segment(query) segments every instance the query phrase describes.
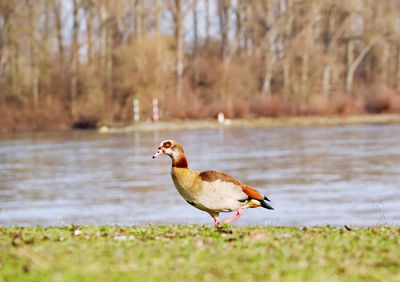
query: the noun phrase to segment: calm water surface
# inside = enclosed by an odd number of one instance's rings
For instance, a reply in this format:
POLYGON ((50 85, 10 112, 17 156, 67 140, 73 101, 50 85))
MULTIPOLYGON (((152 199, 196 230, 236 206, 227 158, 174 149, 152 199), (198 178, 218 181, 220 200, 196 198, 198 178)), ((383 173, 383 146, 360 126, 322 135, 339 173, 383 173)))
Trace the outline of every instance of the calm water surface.
MULTIPOLYGON (((212 224, 213 220, 209 215, 190 206, 181 198, 173 185, 170 175, 170 158, 165 156, 155 160, 151 158, 160 142, 165 139, 174 139, 179 141, 186 151, 190 167, 199 170, 213 169, 223 171, 258 189, 270 197, 275 212, 260 208, 246 210, 244 215, 236 224, 263 224, 283 226, 302 225, 357 225, 400 224, 400 125, 360 125, 339 127, 240 129, 179 131, 165 131, 150 133, 134 133, 118 135, 101 135, 94 132, 80 132, 46 133, 0 137, 0 225, 61 225, 70 223, 79 224, 147 224, 151 223, 212 224)), ((222 214, 223 219, 235 214, 222 214)))

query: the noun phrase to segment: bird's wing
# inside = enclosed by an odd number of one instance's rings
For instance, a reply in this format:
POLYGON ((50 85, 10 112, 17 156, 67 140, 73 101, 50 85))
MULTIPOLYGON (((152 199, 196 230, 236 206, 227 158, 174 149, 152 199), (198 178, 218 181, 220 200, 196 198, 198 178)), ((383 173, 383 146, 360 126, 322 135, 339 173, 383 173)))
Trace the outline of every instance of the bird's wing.
POLYGON ((266 196, 264 196, 255 189, 246 185, 243 184, 239 181, 233 177, 230 176, 222 172, 215 171, 211 170, 207 170, 200 173, 199 176, 203 181, 212 182, 219 180, 223 182, 231 182, 236 185, 241 187, 243 192, 249 197, 253 199, 262 200, 266 196))
POLYGON ((250 198, 258 200, 262 200, 266 197, 263 195, 255 189, 249 186, 245 186, 247 185, 243 186, 242 187, 243 192, 249 196, 250 198))

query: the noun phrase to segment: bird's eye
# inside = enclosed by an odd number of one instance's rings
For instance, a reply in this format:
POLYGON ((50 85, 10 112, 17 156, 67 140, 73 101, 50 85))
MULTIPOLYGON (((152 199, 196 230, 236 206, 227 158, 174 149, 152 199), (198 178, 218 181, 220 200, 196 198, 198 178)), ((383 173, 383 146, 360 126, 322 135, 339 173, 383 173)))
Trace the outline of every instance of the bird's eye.
POLYGON ((165 148, 167 148, 171 147, 171 142, 167 142, 163 144, 164 149, 165 148))

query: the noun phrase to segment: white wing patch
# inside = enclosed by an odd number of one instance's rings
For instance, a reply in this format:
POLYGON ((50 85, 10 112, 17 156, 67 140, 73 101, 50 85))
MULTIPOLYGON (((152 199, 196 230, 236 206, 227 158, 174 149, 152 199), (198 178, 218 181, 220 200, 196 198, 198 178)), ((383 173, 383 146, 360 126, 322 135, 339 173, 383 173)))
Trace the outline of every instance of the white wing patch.
POLYGON ((238 200, 247 199, 248 196, 243 192, 241 187, 231 182, 226 182, 219 180, 212 182, 202 182, 202 191, 196 200, 196 205, 201 209, 216 211, 220 212, 225 211, 223 212, 235 211, 240 208, 242 208, 247 204, 238 200))

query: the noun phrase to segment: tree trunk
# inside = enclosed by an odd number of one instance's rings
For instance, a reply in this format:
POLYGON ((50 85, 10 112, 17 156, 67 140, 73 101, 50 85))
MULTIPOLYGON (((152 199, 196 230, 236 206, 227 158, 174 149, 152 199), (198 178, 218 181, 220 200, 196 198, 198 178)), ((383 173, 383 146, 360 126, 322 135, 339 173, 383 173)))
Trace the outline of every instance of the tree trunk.
POLYGON ((293 17, 293 5, 292 0, 286 0, 286 6, 284 30, 284 36, 283 34, 284 42, 284 47, 283 70, 283 90, 285 97, 289 97, 291 93, 291 80, 290 82, 291 74, 290 76, 291 70, 291 57, 290 53, 292 33, 293 17))
POLYGON ((283 91, 285 96, 288 97, 289 97, 291 93, 290 70, 290 59, 289 54, 286 53, 284 58, 283 61, 283 91))
POLYGON ((269 54, 266 55, 267 60, 265 68, 265 72, 264 81, 262 89, 262 95, 268 96, 271 95, 271 84, 273 69, 274 65, 276 61, 276 55, 273 53, 269 54))
MULTIPOLYGON (((160 0, 155 0, 154 6, 155 8, 155 18, 154 23, 155 27, 156 47, 156 60, 157 64, 156 67, 156 73, 161 73, 161 71, 160 71, 163 67, 162 53, 161 38, 160 27, 161 9, 160 0)), ((155 78, 155 89, 156 87, 155 93, 156 91, 155 98, 156 96, 159 100, 160 108, 160 116, 164 116, 164 107, 162 107, 164 99, 165 99, 165 93, 164 93, 162 84, 164 80, 163 79, 160 75, 156 75, 155 78)))
POLYGON ((205 48, 207 49, 209 43, 210 25, 210 13, 209 0, 205 0, 205 48))
POLYGON ((355 71, 369 51, 377 41, 379 39, 375 36, 360 52, 356 59, 349 64, 346 79, 346 91, 351 94, 354 79, 354 75, 355 71))
POLYGON ((11 74, 12 86, 13 92, 18 99, 21 99, 21 89, 20 78, 21 74, 20 65, 20 53, 18 52, 19 48, 19 45, 16 40, 14 39, 15 41, 13 42, 11 50, 12 50, 12 57, 11 70, 12 68, 11 74))
POLYGON ((196 5, 193 10, 193 29, 194 33, 193 44, 193 54, 196 56, 198 49, 198 18, 196 5))
POLYGON ((115 30, 115 23, 110 21, 107 25, 108 33, 107 31, 106 44, 107 46, 106 49, 106 92, 108 97, 112 97, 113 93, 113 57, 114 41, 113 37, 115 30))
POLYGON ((107 97, 112 97, 113 87, 112 75, 113 71, 113 57, 112 59, 113 51, 113 34, 114 24, 110 15, 110 2, 106 1, 100 4, 101 29, 100 34, 100 60, 102 67, 102 71, 104 79, 104 84, 105 92, 107 97))
POLYGON ((108 32, 107 28, 108 24, 108 13, 106 3, 102 2, 100 8, 100 18, 101 22, 100 37, 100 62, 103 67, 106 65, 107 43, 107 40, 108 32))
POLYGON ((235 38, 236 44, 238 51, 239 54, 241 50, 241 43, 242 27, 241 14, 242 10, 242 6, 240 2, 237 3, 236 12, 236 25, 235 38))
POLYGON ((35 8, 34 3, 29 0, 27 0, 27 4, 29 11, 29 24, 30 22, 29 31, 29 37, 30 51, 29 55, 30 61, 30 67, 29 71, 30 77, 30 82, 32 97, 33 104, 35 108, 38 106, 39 100, 39 86, 38 82, 39 76, 38 78, 39 73, 37 59, 37 50, 36 37, 37 23, 36 21, 37 17, 35 14, 35 8))
POLYGON ((182 85, 183 81, 182 80, 184 65, 183 61, 184 57, 184 52, 183 29, 183 17, 181 0, 175 0, 175 16, 174 14, 175 22, 175 30, 176 52, 176 84, 177 82, 176 89, 176 96, 179 101, 182 96, 182 85))
POLYGON ((218 9, 219 21, 221 37, 221 43, 220 56, 223 60, 226 57, 227 53, 228 38, 229 26, 229 22, 230 18, 229 16, 230 0, 222 0, 218 1, 218 9))
POLYGON ((245 9, 245 24, 247 28, 247 29, 244 35, 244 48, 247 52, 247 55, 251 56, 253 52, 252 37, 253 30, 251 20, 252 19, 254 18, 253 7, 252 5, 247 5, 245 9))
POLYGON ((330 97, 329 96, 330 90, 330 83, 331 69, 328 63, 323 69, 322 78, 322 95, 326 98, 330 97))
POLYGON ((50 57, 50 49, 49 36, 51 31, 50 28, 50 0, 46 0, 45 3, 45 8, 44 6, 45 11, 44 26, 44 30, 42 38, 43 44, 42 42, 43 48, 43 60, 45 63, 46 67, 47 67, 50 57))
POLYGON ((351 66, 354 61, 354 42, 352 38, 348 41, 347 45, 346 64, 347 64, 346 81, 346 91, 349 92, 351 91, 352 87, 353 79, 353 75, 350 71, 351 66))
MULTIPOLYGON (((2 46, 0 54, 1 58, 0 62, 2 67, 7 75, 7 78, 0 77, 0 79, 10 79, 11 89, 12 94, 18 101, 22 101, 21 90, 19 60, 20 62, 20 58, 19 45, 16 38, 16 34, 17 26, 15 21, 12 15, 14 11, 9 11, 7 15, 4 18, 4 28, 1 34, 4 45, 2 46)), ((0 91, 0 97, 2 94, 0 91)))
POLYGON ((63 43, 62 28, 63 22, 62 24, 61 13, 61 4, 60 0, 55 0, 53 9, 55 18, 56 31, 57 39, 58 54, 60 62, 62 63, 64 59, 64 48, 63 43))
POLYGON ((92 63, 93 43, 93 4, 91 0, 88 0, 87 7, 87 20, 86 18, 87 26, 87 38, 86 36, 87 42, 87 60, 90 65, 92 63))
POLYGON ((75 101, 77 94, 77 77, 79 54, 78 55, 79 50, 78 45, 78 33, 79 29, 78 14, 78 0, 73 0, 73 30, 72 34, 71 53, 71 88, 70 92, 71 112, 72 117, 74 120, 76 113, 75 105, 75 101))
POLYGON ((199 64, 198 45, 198 24, 197 5, 197 1, 195 1, 195 4, 193 10, 193 16, 194 40, 193 45, 194 65, 194 79, 195 91, 197 91, 197 86, 200 79, 200 74, 198 66, 199 64))
POLYGON ((302 61, 301 76, 301 92, 302 102, 304 99, 308 94, 309 89, 308 88, 308 81, 309 63, 309 55, 307 50, 304 50, 303 55, 302 61))
POLYGON ((383 42, 383 47, 381 61, 381 80, 382 82, 390 85, 390 83, 388 79, 388 72, 390 65, 389 59, 390 57, 390 47, 388 43, 384 41, 383 42))
POLYGON ((51 44, 49 38, 50 38, 52 29, 51 24, 51 0, 44 0, 44 28, 41 37, 41 53, 39 52, 38 56, 40 59, 37 70, 37 87, 39 93, 39 84, 42 85, 41 90, 40 96, 42 97, 46 95, 48 98, 50 80, 51 66, 52 59, 51 44))
POLYGON ((136 37, 139 39, 141 39, 143 35, 143 0, 136 0, 135 3, 135 21, 136 33, 136 37))

